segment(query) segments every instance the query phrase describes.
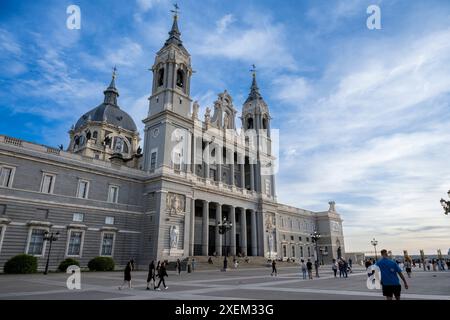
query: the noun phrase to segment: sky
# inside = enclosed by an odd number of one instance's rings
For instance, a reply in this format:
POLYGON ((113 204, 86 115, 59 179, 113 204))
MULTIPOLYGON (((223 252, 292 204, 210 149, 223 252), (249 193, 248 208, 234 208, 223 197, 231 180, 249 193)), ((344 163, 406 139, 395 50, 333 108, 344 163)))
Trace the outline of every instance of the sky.
MULTIPOLYGON (((450 1, 352 0, 334 1, 298 0, 179 0, 179 25, 184 45, 191 55, 194 72, 191 85, 191 98, 199 101, 201 113, 226 89, 233 96, 235 108, 240 112, 251 85, 251 65, 256 64, 259 89, 269 106, 272 118, 271 128, 280 129, 280 154, 276 190, 279 202, 316 211, 327 211, 329 201, 334 200, 343 220, 346 251, 371 252, 370 240, 377 238, 379 246, 400 254, 404 250, 416 255, 422 249, 431 254, 439 248, 446 253, 450 246, 450 216, 445 216, 439 202, 450 187, 450 126, 450 1), (378 5, 381 13, 381 29, 368 30, 367 23, 369 5, 378 5)), ((144 119, 147 113, 152 77, 149 70, 171 27, 173 3, 167 0, 91 1, 66 1, 56 0, 26 1, 0 0, 0 133, 51 146, 68 145, 68 131, 81 115, 101 103, 114 66, 118 69, 117 86, 120 93, 119 105, 132 116, 142 134, 144 119), (73 30, 66 28, 67 6, 77 4, 81 11, 81 29, 73 30)))

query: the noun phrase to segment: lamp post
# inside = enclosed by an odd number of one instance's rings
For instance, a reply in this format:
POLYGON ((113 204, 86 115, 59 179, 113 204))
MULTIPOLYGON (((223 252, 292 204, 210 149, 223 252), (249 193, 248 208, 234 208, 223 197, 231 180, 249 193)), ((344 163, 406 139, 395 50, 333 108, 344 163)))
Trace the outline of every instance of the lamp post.
MULTIPOLYGON (((447 201, 442 198, 441 198, 440 202, 442 207, 443 207, 444 211, 444 215, 445 213, 447 216, 450 211, 450 201, 447 201)), ((450 198, 450 189, 447 193, 450 198)))
POLYGON ((226 234, 232 227, 232 223, 226 220, 226 217, 224 217, 222 223, 219 222, 218 224, 219 230, 219 234, 221 234, 224 236, 225 252, 223 264, 224 264, 223 270, 226 271, 227 267, 227 263, 228 263, 227 259, 228 253, 228 248, 226 240, 226 234))
POLYGON ((49 248, 47 258, 46 265, 44 273, 45 276, 48 273, 49 263, 52 245, 52 242, 58 240, 59 232, 54 233, 54 232, 49 233, 47 230, 44 234, 43 240, 45 241, 49 241, 49 248))
POLYGON ((312 241, 315 243, 316 254, 317 256, 315 263, 316 275, 316 277, 319 277, 318 267, 319 263, 319 257, 318 240, 319 240, 321 235, 315 230, 311 236, 312 241))
POLYGON ((371 243, 374 247, 375 255, 375 262, 377 262, 377 257, 376 246, 378 245, 378 241, 373 238, 373 241, 372 239, 371 243))

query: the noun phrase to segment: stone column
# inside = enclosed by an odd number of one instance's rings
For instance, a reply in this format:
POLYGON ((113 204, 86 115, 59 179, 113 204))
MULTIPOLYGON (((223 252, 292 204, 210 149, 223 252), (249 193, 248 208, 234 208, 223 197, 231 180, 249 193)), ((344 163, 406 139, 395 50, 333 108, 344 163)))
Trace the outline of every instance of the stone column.
POLYGON ((253 164, 249 164, 250 174, 250 188, 251 190, 255 190, 254 171, 254 166, 253 164))
POLYGON ((193 197, 191 200, 191 218, 190 233, 191 231, 190 238, 190 243, 189 254, 190 256, 194 256, 194 252, 195 236, 194 232, 195 230, 195 200, 193 197))
POLYGON ((257 256, 257 248, 258 250, 257 243, 257 231, 256 218, 256 214, 255 210, 251 209, 251 242, 252 256, 257 256))
POLYGON ((240 164, 241 168, 241 185, 240 187, 244 189, 245 189, 245 164, 240 164))
POLYGON ((204 164, 204 178, 207 179, 209 178, 209 163, 208 165, 205 161, 204 164))
POLYGON ((235 217, 236 207, 232 206, 230 206, 230 221, 232 224, 231 232, 230 239, 231 237, 230 244, 230 252, 232 256, 236 255, 236 221, 235 217))
POLYGON ((230 173, 231 175, 230 180, 230 184, 233 186, 235 186, 235 165, 233 161, 233 164, 230 165, 230 173))
POLYGON ((206 256, 208 255, 208 251, 209 231, 209 202, 205 200, 203 200, 203 222, 202 227, 203 225, 202 234, 202 255, 206 256))
POLYGON ((241 250, 244 255, 247 256, 247 233, 246 214, 246 210, 245 208, 241 208, 241 250))
POLYGON ((222 236, 219 232, 219 228, 217 224, 222 223, 222 205, 218 203, 216 205, 216 230, 215 237, 216 247, 216 251, 217 255, 221 256, 222 254, 222 236))

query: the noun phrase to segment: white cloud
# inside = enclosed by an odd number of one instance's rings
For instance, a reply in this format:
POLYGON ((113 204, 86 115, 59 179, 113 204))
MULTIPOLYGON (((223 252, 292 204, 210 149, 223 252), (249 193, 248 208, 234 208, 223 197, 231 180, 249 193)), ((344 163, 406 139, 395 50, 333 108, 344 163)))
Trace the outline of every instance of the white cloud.
POLYGON ((227 30, 228 26, 235 21, 235 20, 232 14, 228 14, 224 16, 216 23, 217 25, 217 32, 220 34, 227 30))
POLYGON ((283 24, 272 23, 268 18, 259 17, 258 23, 254 22, 247 24, 239 23, 241 24, 231 24, 233 18, 225 16, 217 24, 216 29, 209 32, 206 35, 202 32, 198 34, 203 35, 192 44, 192 54, 211 57, 216 57, 244 61, 249 64, 254 63, 261 67, 268 69, 280 68, 292 70, 296 69, 295 61, 287 48, 285 36, 286 33, 283 24))
POLYGON ((167 1, 163 0, 136 0, 138 7, 141 11, 145 12, 153 8, 154 6, 167 1))
POLYGON ((287 125, 281 129, 282 150, 286 150, 281 159, 282 163, 278 186, 279 200, 300 206, 322 210, 326 208, 326 202, 333 199, 337 200, 337 207, 343 213, 347 250, 368 250, 371 237, 378 237, 381 245, 398 252, 405 249, 415 253, 420 249, 431 251, 448 245, 448 233, 438 227, 449 224, 449 220, 443 213, 439 200, 449 188, 450 175, 448 142, 450 138, 448 109, 450 90, 450 47, 446 39, 450 39, 450 28, 428 34, 414 41, 404 38, 392 39, 383 43, 361 43, 361 47, 351 55, 341 56, 337 53, 329 63, 332 68, 324 73, 324 78, 316 83, 309 83, 301 77, 292 77, 289 85, 279 88, 279 98, 295 107, 294 111, 284 115, 287 125), (406 231, 424 225, 425 220, 428 229, 420 232, 422 237, 429 237, 426 243, 414 232, 406 231), (307 89, 292 92, 298 87, 307 89), (300 105, 297 99, 305 99, 300 105))

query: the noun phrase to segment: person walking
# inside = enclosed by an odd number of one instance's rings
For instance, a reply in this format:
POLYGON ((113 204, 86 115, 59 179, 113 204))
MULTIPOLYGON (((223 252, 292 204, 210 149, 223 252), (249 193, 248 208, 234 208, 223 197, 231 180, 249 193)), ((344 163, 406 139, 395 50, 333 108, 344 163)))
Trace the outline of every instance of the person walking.
POLYGON ((348 264, 351 270, 352 266, 352 259, 350 258, 349 257, 348 264))
POLYGON ((129 290, 130 289, 132 289, 131 280, 131 272, 134 268, 134 260, 132 259, 128 261, 124 270, 124 281, 122 285, 120 287, 119 285, 119 290, 122 290, 123 287, 127 282, 129 290))
POLYGON ((373 271, 369 272, 369 269, 372 265, 372 263, 370 259, 368 259, 368 261, 367 259, 365 263, 366 271, 367 272, 369 279, 370 277, 373 273, 373 271))
POLYGON ((348 268, 349 268, 348 264, 346 260, 343 260, 343 274, 346 279, 348 276, 348 268))
POLYGON ((181 263, 180 259, 177 259, 176 266, 177 272, 178 270, 178 275, 180 275, 181 271, 181 263))
POLYGON ((308 275, 309 279, 313 279, 312 274, 312 261, 311 263, 310 259, 308 259, 307 263, 306 263, 308 275))
POLYGON ((344 261, 341 259, 343 258, 341 258, 338 263, 339 267, 339 272, 340 278, 344 276, 345 276, 344 269, 344 261))
POLYGON ((303 259, 301 259, 301 268, 303 280, 306 280, 307 268, 307 267, 303 259))
POLYGON ((332 262, 332 268, 334 275, 335 279, 337 276, 338 265, 336 259, 333 259, 332 262))
POLYGON ((276 277, 277 275, 276 262, 274 258, 272 261, 272 271, 271 276, 273 276, 275 274, 276 277))
POLYGON ((405 278, 398 264, 388 258, 387 250, 384 249, 380 251, 382 258, 375 264, 379 267, 381 275, 381 280, 383 296, 385 296, 387 300, 392 300, 394 295, 396 300, 400 300, 401 291, 401 287, 400 282, 398 276, 402 279, 405 289, 409 288, 405 278))
POLYGON ((319 275, 319 260, 315 260, 314 264, 316 276, 317 278, 321 277, 319 275))
POLYGON ((147 279, 147 286, 146 290, 150 290, 150 283, 153 279, 153 286, 154 288, 156 284, 155 273, 155 264, 153 259, 149 265, 149 269, 147 279))
POLYGON ((405 260, 404 265, 405 270, 407 274, 408 278, 411 278, 411 275, 412 269, 410 260, 405 260))
POLYGON ((192 273, 195 269, 195 258, 192 258, 192 273))
POLYGON ((161 283, 162 282, 166 290, 168 289, 168 285, 167 287, 165 283, 164 277, 168 277, 167 271, 166 270, 165 263, 163 262, 160 267, 159 270, 159 282, 155 289, 156 290, 160 291, 161 289, 159 288, 161 283))

